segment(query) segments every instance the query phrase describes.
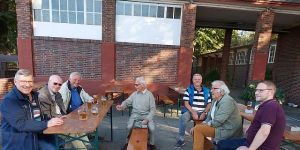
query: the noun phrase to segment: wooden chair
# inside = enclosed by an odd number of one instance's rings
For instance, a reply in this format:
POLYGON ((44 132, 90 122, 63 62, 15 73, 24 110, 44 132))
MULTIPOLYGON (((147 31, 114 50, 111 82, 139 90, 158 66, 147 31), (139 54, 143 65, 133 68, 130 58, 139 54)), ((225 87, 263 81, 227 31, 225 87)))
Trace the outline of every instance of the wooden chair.
POLYGON ((133 128, 131 133, 127 148, 127 150, 147 150, 148 134, 148 128, 133 128))
POLYGON ((175 100, 173 100, 169 97, 165 95, 158 95, 158 102, 161 102, 163 105, 164 112, 164 116, 165 118, 166 110, 168 106, 171 107, 171 113, 170 111, 172 117, 173 107, 175 104, 175 100))

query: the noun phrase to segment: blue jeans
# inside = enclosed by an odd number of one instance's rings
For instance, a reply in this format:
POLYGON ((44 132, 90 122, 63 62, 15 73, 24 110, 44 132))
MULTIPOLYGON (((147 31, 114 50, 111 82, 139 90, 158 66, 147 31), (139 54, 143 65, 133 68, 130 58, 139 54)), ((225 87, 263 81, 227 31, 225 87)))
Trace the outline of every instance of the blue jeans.
MULTIPOLYGON (((186 125, 189 121, 193 119, 191 113, 188 111, 187 111, 181 115, 179 119, 179 140, 184 141, 184 140, 186 125)), ((202 112, 201 112, 197 114, 199 115, 197 116, 200 116, 202 112)))
POLYGON ((243 146, 248 146, 246 147, 250 146, 248 145, 245 138, 243 138, 241 139, 224 140, 220 140, 217 144, 217 150, 236 150, 238 147, 243 146))

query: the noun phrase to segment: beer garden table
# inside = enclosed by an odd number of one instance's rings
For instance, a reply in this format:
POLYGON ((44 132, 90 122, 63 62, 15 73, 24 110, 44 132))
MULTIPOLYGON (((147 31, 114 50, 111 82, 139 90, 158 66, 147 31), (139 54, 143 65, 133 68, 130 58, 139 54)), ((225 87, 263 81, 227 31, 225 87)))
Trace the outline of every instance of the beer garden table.
POLYGON ((84 104, 79 108, 70 113, 63 118, 64 122, 64 124, 60 126, 56 126, 48 128, 42 132, 45 134, 54 134, 69 138, 70 140, 65 141, 65 142, 60 144, 58 141, 57 135, 56 138, 56 149, 59 149, 60 145, 62 145, 73 141, 78 140, 85 142, 88 142, 86 141, 81 140, 81 137, 87 136, 90 133, 96 134, 93 142, 88 141, 93 145, 94 145, 97 150, 99 149, 99 144, 98 137, 99 139, 98 127, 109 110, 110 110, 111 128, 111 141, 112 139, 112 110, 111 105, 112 107, 113 101, 111 100, 107 100, 106 105, 102 105, 100 100, 99 99, 99 104, 97 104, 98 108, 98 112, 99 111, 97 116, 92 115, 91 111, 88 108, 87 111, 88 116, 87 120, 79 120, 79 118, 78 109, 82 109, 82 107, 86 107, 87 109, 87 103, 84 104), (70 136, 70 134, 85 134, 82 136, 78 137, 70 136))

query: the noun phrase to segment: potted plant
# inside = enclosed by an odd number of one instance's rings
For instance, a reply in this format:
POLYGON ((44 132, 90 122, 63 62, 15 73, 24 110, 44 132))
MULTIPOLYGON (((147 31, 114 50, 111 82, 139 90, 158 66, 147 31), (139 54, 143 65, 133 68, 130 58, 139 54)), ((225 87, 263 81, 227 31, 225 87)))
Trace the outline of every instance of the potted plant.
POLYGON ((244 104, 246 105, 248 101, 252 101, 252 106, 254 109, 255 103, 255 91, 257 84, 257 82, 252 82, 248 84, 242 92, 240 96, 241 99, 244 100, 244 104))
POLYGON ((277 88, 276 92, 275 97, 280 105, 284 105, 283 104, 285 101, 285 96, 284 92, 282 88, 277 88))

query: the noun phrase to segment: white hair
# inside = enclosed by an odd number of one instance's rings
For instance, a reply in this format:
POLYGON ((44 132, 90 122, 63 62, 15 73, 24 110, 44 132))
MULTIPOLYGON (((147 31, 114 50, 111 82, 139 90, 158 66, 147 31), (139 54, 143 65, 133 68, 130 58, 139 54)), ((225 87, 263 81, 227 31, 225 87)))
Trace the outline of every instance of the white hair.
POLYGON ((220 80, 216 80, 211 83, 212 85, 213 86, 217 85, 217 84, 221 86, 219 87, 221 91, 222 90, 224 93, 225 94, 229 94, 230 92, 229 88, 228 87, 225 83, 225 82, 220 80))
POLYGON ((142 85, 142 86, 146 88, 147 83, 145 79, 143 78, 145 77, 140 76, 142 77, 138 77, 137 76, 136 81, 142 85))
POLYGON ((81 73, 77 72, 72 72, 69 77, 70 78, 74 78, 72 77, 77 76, 81 77, 81 73))

